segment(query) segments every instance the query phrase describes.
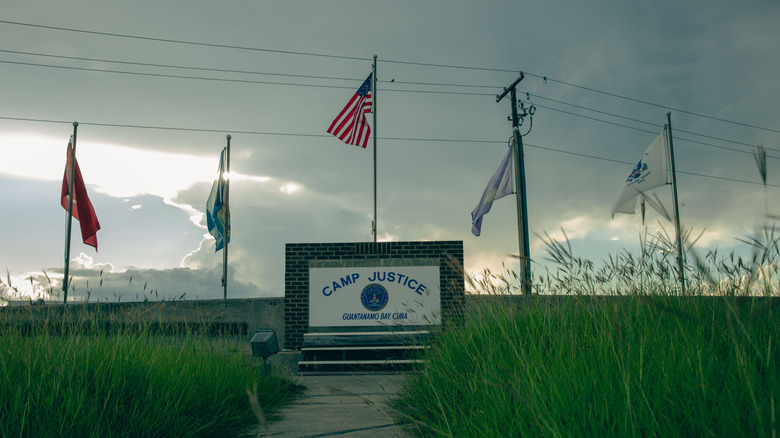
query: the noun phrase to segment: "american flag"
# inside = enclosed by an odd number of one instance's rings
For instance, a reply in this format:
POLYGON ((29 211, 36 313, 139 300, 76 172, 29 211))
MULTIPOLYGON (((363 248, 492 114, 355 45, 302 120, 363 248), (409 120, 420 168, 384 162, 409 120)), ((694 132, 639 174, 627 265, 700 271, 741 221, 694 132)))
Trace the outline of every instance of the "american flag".
POLYGON ((372 76, 371 73, 368 77, 328 128, 327 132, 332 134, 347 144, 359 146, 366 148, 368 140, 370 136, 371 129, 366 120, 365 113, 372 113, 372 76))

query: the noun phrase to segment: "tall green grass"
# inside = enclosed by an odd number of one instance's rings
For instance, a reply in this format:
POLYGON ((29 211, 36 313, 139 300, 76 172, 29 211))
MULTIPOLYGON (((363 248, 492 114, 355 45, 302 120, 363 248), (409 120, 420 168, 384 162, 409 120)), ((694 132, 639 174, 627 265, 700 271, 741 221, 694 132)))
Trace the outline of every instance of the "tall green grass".
MULTIPOLYGON (((684 256, 681 273, 675 242, 663 229, 655 235, 641 234, 639 254, 623 251, 598 264, 575 255, 564 231, 563 243, 545 234, 547 266, 536 265, 535 296, 518 297, 520 277, 510 269, 494 274, 488 270, 467 280, 475 296, 465 311, 462 325, 443 332, 433 344, 425 363, 409 377, 393 407, 413 435, 455 437, 689 437, 777 437, 780 426, 778 399, 780 395, 780 280, 780 239, 774 225, 766 225, 754 235, 739 240, 753 248, 747 258, 710 249, 702 256, 694 248, 697 239, 690 229, 683 229, 684 256), (679 279, 685 274, 685 290, 679 279)), ((766 184, 765 151, 759 147, 755 161, 766 184)), ((671 218, 657 198, 647 201, 667 219, 671 218)))
MULTIPOLYGON (((0 334, 0 436, 157 437, 207 437, 236 436, 249 425, 259 422, 257 416, 275 411, 296 389, 292 380, 279 372, 266 373, 248 358, 238 340, 220 340, 194 332, 166 332, 146 323, 105 328, 95 316, 76 316, 69 318, 33 315, 28 319, 18 316, 10 317, 10 309, 0 309, 3 330, 0 334), (247 394, 256 394, 257 401, 247 394)), ((30 308, 29 312, 47 312, 40 308, 30 308)))
MULTIPOLYGON (((562 241, 548 235, 540 236, 545 248, 545 254, 541 257, 546 263, 533 263, 533 292, 544 295, 620 295, 751 296, 780 297, 780 233, 774 224, 766 224, 750 235, 738 239, 750 253, 740 255, 733 251, 724 254, 716 248, 709 248, 702 252, 694 247, 701 234, 696 235, 692 229, 683 228, 683 244, 685 251, 683 267, 687 285, 683 292, 679 281, 680 277, 675 239, 662 227, 656 234, 642 233, 639 237, 639 249, 635 253, 625 249, 598 262, 576 255, 564 229, 562 241)), ((493 272, 488 269, 466 279, 473 294, 522 294, 518 273, 504 266, 504 272, 493 272)))
POLYGON ((778 399, 780 395, 780 303, 776 270, 779 244, 773 228, 767 227, 762 233, 744 240, 755 247, 751 257, 719 256, 715 250, 700 258, 692 250, 685 266, 689 287, 683 295, 678 284, 675 254, 667 250, 670 243, 663 235, 643 242, 641 255, 621 254, 598 264, 573 256, 570 244, 547 238, 549 258, 557 267, 537 277, 536 290, 544 294, 524 297, 510 295, 519 292, 519 277, 510 270, 497 275, 486 271, 470 282, 470 289, 481 293, 468 300, 462 325, 443 332, 434 342, 424 365, 410 375, 393 407, 413 435, 456 437, 633 437, 658 436, 777 437, 780 426, 778 399))
POLYGON ((779 303, 761 299, 674 297, 535 297, 519 301, 495 297, 473 307, 462 328, 444 333, 427 356, 430 362, 409 377, 402 397, 394 404, 399 414, 412 423, 417 436, 482 437, 526 436, 530 437, 731 436, 777 437, 778 428, 777 397, 780 393, 780 355, 778 351, 780 316, 779 303))

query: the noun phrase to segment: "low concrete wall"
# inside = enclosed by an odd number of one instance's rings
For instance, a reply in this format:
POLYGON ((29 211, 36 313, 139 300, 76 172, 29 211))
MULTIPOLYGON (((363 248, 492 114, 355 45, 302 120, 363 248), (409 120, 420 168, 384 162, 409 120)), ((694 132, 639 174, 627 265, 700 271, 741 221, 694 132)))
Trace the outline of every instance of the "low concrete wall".
POLYGON ((274 298, 180 301, 109 303, 69 303, 66 307, 60 304, 48 303, 40 305, 33 304, 9 306, 0 308, 0 312, 29 323, 54 323, 71 321, 86 317, 93 317, 101 323, 107 325, 115 324, 152 323, 168 323, 206 327, 210 331, 227 332, 242 336, 250 336, 257 330, 276 330, 278 340, 284 339, 284 298, 274 298))
MULTIPOLYGON (((219 333, 227 332, 248 338, 258 330, 275 330, 282 349, 282 341, 285 337, 285 298, 273 298, 183 301, 113 303, 72 303, 67 306, 51 303, 36 305, 17 303, 13 306, 0 307, 0 324, 7 322, 6 314, 12 318, 33 323, 56 323, 62 321, 72 321, 78 318, 95 316, 97 320, 110 324, 131 324, 137 322, 168 323, 192 325, 196 327, 205 325, 219 333)), ((507 305, 531 305, 554 306, 569 299, 602 300, 628 299, 632 297, 624 297, 518 296, 481 296, 465 294, 465 309, 467 314, 474 311, 474 307, 487 301, 505 301, 507 305)), ((780 308, 780 297, 762 298, 740 297, 735 299, 738 304, 754 301, 762 301, 774 308, 780 308)))

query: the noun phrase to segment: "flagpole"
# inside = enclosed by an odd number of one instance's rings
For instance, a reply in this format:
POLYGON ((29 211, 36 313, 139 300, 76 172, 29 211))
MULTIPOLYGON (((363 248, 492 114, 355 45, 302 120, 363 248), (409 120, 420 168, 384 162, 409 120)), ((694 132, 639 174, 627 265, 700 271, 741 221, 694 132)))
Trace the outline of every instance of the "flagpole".
POLYGON ((372 104, 373 126, 373 200, 374 208, 372 226, 373 242, 377 243, 377 160, 377 128, 376 99, 377 89, 376 91, 377 78, 376 74, 377 68, 377 56, 376 53, 373 57, 372 88, 372 104))
MULTIPOLYGON (((647 234, 647 228, 645 220, 646 216, 646 199, 643 193, 640 197, 641 214, 642 220, 643 232, 640 237, 640 242, 642 245, 641 251, 642 257, 642 265, 644 268, 644 262, 646 254, 644 244, 644 240, 647 234)), ((644 274, 645 269, 640 269, 640 293, 644 292, 643 286, 644 274)))
POLYGON ((223 237, 223 275, 222 279, 223 291, 223 300, 226 301, 227 295, 227 280, 228 258, 228 246, 231 226, 230 219, 229 196, 230 172, 230 145, 231 135, 226 135, 227 143, 225 154, 227 178, 225 180, 225 186, 224 203, 223 207, 225 211, 225 229, 223 237))
POLYGON ((684 296, 685 293, 685 285, 684 262, 683 260, 684 254, 682 243, 678 198, 675 163, 673 148, 671 117, 670 119, 671 111, 666 111, 667 121, 669 154, 671 162, 674 209, 676 235, 678 250, 678 259, 679 279, 681 286, 681 291, 684 296))
MULTIPOLYGON (((73 202, 75 196, 74 192, 75 170, 76 159, 75 154, 76 149, 77 131, 78 122, 73 121, 73 132, 70 150, 68 152, 70 155, 70 167, 68 177, 68 197, 69 195, 68 206, 65 245, 65 257, 63 287, 64 297, 64 305, 67 305, 67 295, 69 283, 69 261, 70 255, 71 237, 73 202)), ((66 161, 66 169, 68 166, 68 161, 66 161)))

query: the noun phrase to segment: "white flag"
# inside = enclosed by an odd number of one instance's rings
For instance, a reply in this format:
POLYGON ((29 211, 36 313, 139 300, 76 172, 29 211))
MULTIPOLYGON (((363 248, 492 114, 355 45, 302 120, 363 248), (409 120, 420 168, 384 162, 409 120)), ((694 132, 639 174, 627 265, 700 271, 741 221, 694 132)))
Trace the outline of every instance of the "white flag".
POLYGON ((485 189, 477 207, 472 212, 472 233, 476 236, 481 235, 481 227, 483 216, 489 212, 494 201, 510 194, 513 192, 512 173, 512 146, 510 146, 502 162, 485 189))
POLYGON ((626 180, 625 184, 619 194, 617 200, 612 209, 611 216, 613 219, 617 212, 628 214, 635 214, 636 201, 638 196, 652 189, 666 185, 668 182, 668 173, 665 137, 665 130, 652 142, 626 180))

